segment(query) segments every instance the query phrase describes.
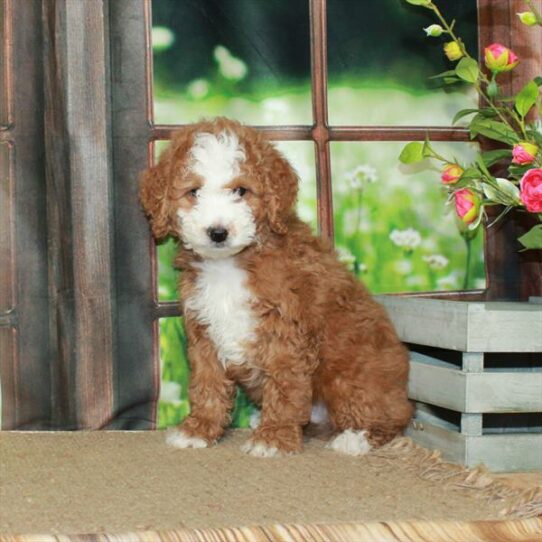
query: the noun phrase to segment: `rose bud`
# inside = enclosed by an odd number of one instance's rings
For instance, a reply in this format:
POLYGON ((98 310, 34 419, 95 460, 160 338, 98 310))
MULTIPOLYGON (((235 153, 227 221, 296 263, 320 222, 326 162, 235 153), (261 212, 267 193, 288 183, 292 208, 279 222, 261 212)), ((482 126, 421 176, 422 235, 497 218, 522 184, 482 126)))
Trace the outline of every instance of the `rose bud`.
POLYGON ((447 184, 454 184, 460 179, 464 172, 463 168, 456 164, 449 164, 441 171, 441 179, 442 183, 447 184))
POLYGON ((530 11, 516 13, 522 23, 528 26, 533 26, 537 24, 537 18, 536 14, 530 11))
POLYGON ((480 210, 480 199, 476 193, 469 189, 462 189, 455 192, 455 204, 457 216, 467 225, 473 223, 478 218, 480 210))
POLYGON ((423 29, 428 37, 437 37, 441 36, 444 31, 443 27, 437 24, 433 24, 423 29))
POLYGON ((495 42, 494 44, 490 45, 484 49, 485 55, 485 65, 493 72, 498 73, 512 70, 518 63, 519 59, 515 53, 506 47, 495 42))
POLYGON ((454 61, 459 59, 463 56, 463 52, 458 42, 456 41, 447 42, 444 46, 444 50, 445 54, 449 60, 454 61))
POLYGON ((520 198, 529 212, 538 213, 542 213, 542 169, 538 168, 536 169, 531 169, 526 172, 520 182, 520 198))
POLYGON ((512 155, 513 156, 512 163, 520 165, 527 165, 532 163, 535 159, 539 149, 537 145, 527 142, 521 142, 513 146, 512 155))

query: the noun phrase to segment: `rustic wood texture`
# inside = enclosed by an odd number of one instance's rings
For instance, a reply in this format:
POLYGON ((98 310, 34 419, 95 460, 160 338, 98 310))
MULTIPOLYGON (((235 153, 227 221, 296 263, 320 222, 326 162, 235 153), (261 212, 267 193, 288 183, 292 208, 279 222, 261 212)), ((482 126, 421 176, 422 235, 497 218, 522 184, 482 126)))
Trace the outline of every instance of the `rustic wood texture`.
POLYGON ((46 67, 45 90, 46 146, 51 278, 50 291, 53 304, 51 334, 58 342, 55 354, 60 392, 56 411, 60 425, 91 429, 105 427, 113 416, 113 367, 114 345, 113 313, 114 287, 112 279, 111 162, 109 141, 108 54, 106 19, 106 3, 90 3, 77 0, 52 0, 43 4, 45 28, 44 63, 46 67))
POLYGON ((49 426, 51 409, 48 328, 46 208, 43 193, 44 179, 43 148, 41 29, 41 2, 34 0, 19 2, 4 0, 1 5, 3 9, 2 26, 2 66, 5 88, 2 98, 2 140, 9 150, 9 164, 2 163, 2 173, 9 176, 2 179, 3 202, 2 209, 10 214, 10 227, 2 232, 2 275, 0 279, 3 302, 2 324, 7 326, 0 335, 0 370, 2 377, 2 428, 43 428, 49 426))
POLYGON ((151 89, 152 51, 150 40, 150 1, 130 0, 121 2, 109 1, 112 62, 112 127, 115 229, 115 260, 117 327, 116 332, 117 356, 115 360, 115 371, 119 376, 115 383, 116 417, 110 428, 123 429, 155 429, 160 380, 160 367, 158 351, 158 322, 155 318, 157 303, 156 257, 148 225, 138 199, 138 176, 147 166, 150 159, 149 130, 152 107, 151 89))
MULTIPOLYGON (((505 220, 490 228, 486 228, 485 257, 488 287, 487 299, 527 300, 530 296, 542 294, 542 251, 517 252, 522 248, 516 239, 529 228, 524 221, 531 222, 517 213, 513 213, 505 220)), ((508 95, 521 89, 524 84, 542 72, 542 29, 538 27, 526 28, 518 19, 516 13, 525 10, 525 3, 521 0, 504 0, 497 2, 490 0, 479 0, 479 21, 480 29, 479 38, 480 58, 483 58, 483 48, 495 41, 512 48, 521 59, 519 64, 510 74, 505 74, 499 78, 503 85, 504 93, 508 95)), ((498 214, 500 209, 494 209, 488 212, 491 222, 498 214)), ((534 0, 534 5, 542 11, 542 0, 534 0)), ((487 141, 482 141, 483 148, 491 148, 487 141)))
POLYGON ((402 340, 409 343, 431 346, 465 352, 542 352, 542 308, 540 304, 534 303, 506 302, 477 302, 455 301, 425 298, 390 296, 377 296, 387 310, 402 340))
POLYGON ((458 412, 469 413, 506 413, 525 412, 542 413, 542 372, 504 370, 497 372, 486 371, 468 373, 460 370, 452 365, 412 351, 409 382, 409 397, 414 400, 447 408, 458 412))
POLYGON ((420 445, 430 448, 437 448, 443 452, 443 457, 448 460, 461 463, 469 467, 474 467, 482 463, 493 472, 508 472, 539 471, 542 467, 541 451, 542 447, 542 434, 511 434, 468 436, 440 425, 433 419, 429 419, 422 414, 418 414, 417 422, 407 430, 406 434, 411 437, 420 445))

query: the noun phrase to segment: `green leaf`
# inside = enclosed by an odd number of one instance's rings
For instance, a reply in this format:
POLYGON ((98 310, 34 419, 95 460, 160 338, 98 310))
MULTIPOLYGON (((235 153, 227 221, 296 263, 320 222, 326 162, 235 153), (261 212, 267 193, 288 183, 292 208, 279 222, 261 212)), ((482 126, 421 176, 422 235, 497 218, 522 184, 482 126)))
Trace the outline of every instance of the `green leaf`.
POLYGON ((515 99, 515 107, 518 113, 523 117, 525 117, 531 108, 535 105, 539 95, 538 84, 533 80, 526 84, 522 89, 517 95, 515 99))
POLYGON ((406 0, 407 3, 414 5, 420 6, 424 6, 428 7, 431 2, 431 0, 406 0))
POLYGON ((473 58, 465 57, 460 60, 455 69, 456 75, 461 78, 461 79, 470 83, 474 83, 478 80, 479 70, 478 64, 473 58))
POLYGON ((525 248, 525 250, 536 249, 542 249, 542 224, 534 226, 529 232, 518 238, 518 240, 525 248))
POLYGON ((470 115, 470 114, 479 113, 479 109, 463 109, 459 111, 458 111, 454 117, 452 121, 452 124, 454 124, 459 120, 464 117, 470 115))
POLYGON ((419 162, 424 159, 424 145, 420 142, 409 142, 403 149, 400 154, 399 159, 403 164, 411 164, 419 162))
POLYGON ((453 76, 457 75, 456 74, 455 70, 448 70, 444 72, 442 72, 440 73, 429 77, 429 79, 435 79, 448 77, 453 76))
POLYGON ((509 158, 512 156, 512 151, 507 149, 499 149, 497 150, 488 151, 481 153, 481 157, 485 165, 489 167, 501 160, 509 158))
POLYGON ((512 145, 519 142, 519 138, 515 131, 507 125, 502 122, 493 120, 477 115, 471 122, 469 128, 472 140, 479 134, 480 134, 490 139, 512 145))
POLYGON ((477 168, 473 167, 468 167, 468 168, 464 170, 463 174, 461 176, 461 180, 469 180, 480 179, 481 175, 479 170, 477 168))

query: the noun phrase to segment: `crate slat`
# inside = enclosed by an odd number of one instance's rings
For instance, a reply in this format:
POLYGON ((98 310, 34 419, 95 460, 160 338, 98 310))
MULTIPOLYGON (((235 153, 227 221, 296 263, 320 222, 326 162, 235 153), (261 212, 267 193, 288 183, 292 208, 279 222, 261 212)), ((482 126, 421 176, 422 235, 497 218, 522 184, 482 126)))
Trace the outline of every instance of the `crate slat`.
POLYGON ((497 413, 542 412, 542 371, 529 371, 521 372, 509 371, 471 373, 463 372, 452 365, 432 357, 412 352, 409 381, 409 397, 414 400, 443 407, 460 412, 469 413, 497 413))
POLYGON ((465 352, 542 352, 542 306, 538 303, 504 302, 475 302, 387 296, 378 296, 377 300, 385 306, 402 340, 406 342, 455 350, 465 352))
POLYGON ((490 469, 497 472, 514 472, 540 470, 542 466, 542 434, 508 434, 473 436, 466 436, 449 429, 421 421, 408 429, 406 434, 421 445, 430 448, 436 448, 442 450, 444 459, 462 463, 471 468, 482 463, 490 469))

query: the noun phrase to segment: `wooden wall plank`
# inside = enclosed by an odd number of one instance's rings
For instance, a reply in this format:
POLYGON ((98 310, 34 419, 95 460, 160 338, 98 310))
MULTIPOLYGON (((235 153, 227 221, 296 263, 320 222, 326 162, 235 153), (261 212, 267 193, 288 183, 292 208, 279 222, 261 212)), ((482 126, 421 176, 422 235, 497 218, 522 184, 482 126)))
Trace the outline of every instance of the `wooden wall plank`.
POLYGON ((64 392, 58 410, 63 417, 62 423, 90 429, 105 427, 113 417, 113 366, 114 350, 113 305, 114 293, 112 261, 113 244, 112 237, 111 166, 109 126, 108 43, 106 4, 73 0, 54 0, 44 3, 44 18, 46 29, 45 63, 47 178, 50 223, 52 286, 57 317, 52 331, 58 339, 59 375, 64 392))
POLYGON ((111 47, 113 155, 116 259, 115 263, 117 287, 116 291, 117 323, 116 335, 117 351, 115 370, 119 376, 116 380, 116 418, 111 427, 119 429, 147 429, 155 427, 160 383, 158 345, 158 323, 156 319, 156 278, 154 270, 154 243, 151 238, 148 223, 141 208, 138 197, 139 175, 148 165, 152 102, 150 83, 152 78, 152 52, 150 46, 150 3, 143 0, 110 1, 111 47))
POLYGON ((51 382, 48 325, 48 300, 47 237, 43 148, 43 79, 42 62, 41 1, 31 0, 25 2, 8 2, 9 12, 9 53, 13 55, 8 61, 7 74, 9 89, 7 96, 11 113, 8 139, 12 146, 12 172, 14 231, 15 287, 14 300, 17 316, 12 322, 16 329, 10 333, 15 354, 10 367, 2 366, 2 374, 9 374, 11 393, 3 396, 3 429, 43 429, 51 426, 51 382))

